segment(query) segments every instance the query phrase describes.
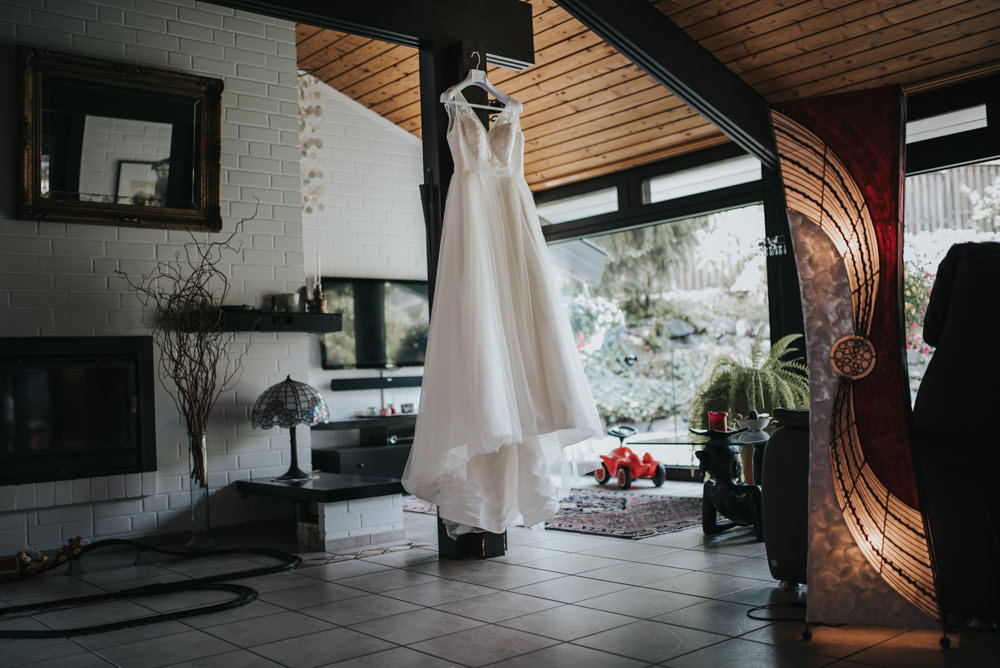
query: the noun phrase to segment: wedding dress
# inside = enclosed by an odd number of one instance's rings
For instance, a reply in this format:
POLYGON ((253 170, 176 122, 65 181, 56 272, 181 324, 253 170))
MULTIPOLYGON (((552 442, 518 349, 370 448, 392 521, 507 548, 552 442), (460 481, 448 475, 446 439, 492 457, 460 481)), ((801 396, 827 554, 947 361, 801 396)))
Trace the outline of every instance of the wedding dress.
POLYGON ((488 132, 460 92, 445 104, 449 115, 448 141, 456 168, 447 195, 420 404, 411 453, 401 482, 409 493, 438 505, 440 517, 463 526, 456 533, 480 528, 497 534, 520 522, 530 526, 552 517, 558 509, 558 498, 551 474, 564 449, 600 433, 601 427, 551 268, 532 195, 523 177, 523 142, 517 104, 507 104, 488 132))

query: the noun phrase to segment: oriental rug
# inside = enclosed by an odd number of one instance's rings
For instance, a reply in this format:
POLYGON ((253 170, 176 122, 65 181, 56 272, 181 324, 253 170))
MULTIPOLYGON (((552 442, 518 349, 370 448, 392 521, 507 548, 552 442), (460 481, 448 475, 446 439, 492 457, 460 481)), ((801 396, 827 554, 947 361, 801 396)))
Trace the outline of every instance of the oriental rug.
MULTIPOLYGON (((555 517, 545 523, 545 529, 634 539, 646 537, 680 530, 701 524, 701 497, 677 497, 629 491, 572 489, 570 495, 560 501, 560 508, 555 517)), ((404 511, 431 514, 436 514, 436 507, 432 504, 413 497, 403 497, 403 507, 404 511)))
POLYGON ((672 532, 701 524, 701 497, 674 497, 663 495, 638 493, 631 491, 601 491, 572 489, 570 495, 560 501, 560 508, 555 517, 545 523, 545 529, 634 539, 672 532))

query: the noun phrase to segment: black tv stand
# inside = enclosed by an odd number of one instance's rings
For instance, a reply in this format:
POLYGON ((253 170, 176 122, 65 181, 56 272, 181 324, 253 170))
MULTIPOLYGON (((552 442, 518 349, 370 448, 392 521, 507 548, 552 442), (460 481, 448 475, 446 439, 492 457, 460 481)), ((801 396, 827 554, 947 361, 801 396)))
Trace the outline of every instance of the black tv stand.
POLYGON ((402 476, 410 451, 413 428, 416 422, 416 414, 402 414, 404 415, 363 417, 318 424, 311 428, 316 431, 336 431, 356 429, 360 432, 357 446, 340 446, 326 449, 312 448, 313 467, 326 472, 398 478, 402 476))

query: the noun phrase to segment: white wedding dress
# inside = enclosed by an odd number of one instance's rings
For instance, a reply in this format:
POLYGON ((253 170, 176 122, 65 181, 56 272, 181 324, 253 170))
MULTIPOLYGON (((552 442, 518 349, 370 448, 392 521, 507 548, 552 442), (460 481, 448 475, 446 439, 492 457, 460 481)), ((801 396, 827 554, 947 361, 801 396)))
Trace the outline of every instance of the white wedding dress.
POLYGON ((446 104, 450 121, 447 137, 456 167, 447 195, 421 397, 412 450, 401 482, 409 493, 438 505, 440 517, 463 526, 456 533, 480 528, 497 534, 520 522, 530 526, 552 517, 558 509, 558 495, 551 474, 564 449, 600 433, 601 426, 551 269, 533 198, 523 176, 523 138, 515 105, 507 105, 488 132, 460 92, 446 104))

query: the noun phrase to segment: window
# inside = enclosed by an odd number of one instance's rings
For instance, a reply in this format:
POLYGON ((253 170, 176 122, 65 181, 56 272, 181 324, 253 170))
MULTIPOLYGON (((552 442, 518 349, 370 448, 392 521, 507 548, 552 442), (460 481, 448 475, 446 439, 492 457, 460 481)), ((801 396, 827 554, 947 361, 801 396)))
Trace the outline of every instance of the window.
MULTIPOLYGON (((769 338, 767 285, 764 253, 758 243, 764 236, 763 206, 751 205, 706 215, 550 245, 577 343, 600 414, 608 423, 623 421, 646 424, 652 430, 685 440, 691 400, 709 361, 720 353, 747 358, 754 338, 769 338)), ((689 450, 682 448, 668 456, 667 463, 688 465, 689 450)))
POLYGON ((759 162, 754 156, 742 156, 651 178, 646 181, 643 188, 643 199, 646 204, 656 203, 727 187, 761 180, 761 167, 759 162))
POLYGON ((617 187, 610 187, 578 195, 559 199, 549 202, 539 204, 537 208, 541 224, 546 225, 562 223, 607 213, 616 212, 619 208, 617 187))
POLYGON ((976 106, 936 115, 906 123, 906 142, 909 144, 968 131, 988 127, 986 103, 976 106))
POLYGON ((933 351, 922 339, 923 317, 938 266, 952 244, 966 242, 1000 241, 1000 160, 994 160, 907 177, 905 187, 904 222, 904 310, 907 359, 912 399, 915 395, 933 351))

